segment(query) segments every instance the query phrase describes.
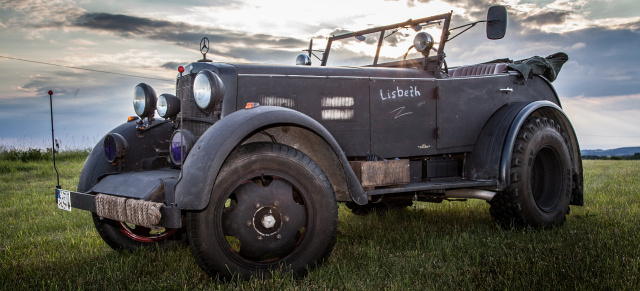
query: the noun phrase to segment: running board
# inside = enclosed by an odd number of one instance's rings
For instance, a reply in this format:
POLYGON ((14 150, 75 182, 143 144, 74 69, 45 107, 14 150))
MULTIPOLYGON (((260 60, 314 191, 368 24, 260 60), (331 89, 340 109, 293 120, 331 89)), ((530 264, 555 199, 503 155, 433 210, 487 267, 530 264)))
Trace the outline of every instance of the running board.
POLYGON ((434 190, 459 189, 462 188, 491 187, 495 187, 499 184, 494 180, 470 180, 454 179, 456 180, 437 181, 405 184, 405 185, 399 187, 376 189, 364 192, 369 196, 391 194, 398 194, 410 192, 414 192, 434 190))

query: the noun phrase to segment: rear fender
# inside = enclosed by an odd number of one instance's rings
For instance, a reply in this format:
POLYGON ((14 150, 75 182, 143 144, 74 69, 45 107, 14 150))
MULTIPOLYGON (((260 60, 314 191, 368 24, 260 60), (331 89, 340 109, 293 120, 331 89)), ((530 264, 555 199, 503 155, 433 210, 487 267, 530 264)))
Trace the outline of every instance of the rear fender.
POLYGON ((498 110, 485 125, 476 144, 474 151, 469 155, 465 167, 465 177, 475 179, 498 180, 497 191, 503 191, 510 183, 510 176, 511 156, 519 130, 529 116, 537 116, 552 119, 559 125, 564 132, 572 162, 573 184, 571 205, 583 205, 583 175, 580 151, 575 132, 567 116, 559 106, 549 101, 537 101, 529 103, 510 103, 498 110))
POLYGON ((359 204, 367 204, 367 197, 348 163, 347 159, 337 142, 325 128, 313 119, 299 112, 281 107, 261 106, 256 108, 240 110, 223 118, 208 129, 198 140, 185 160, 182 173, 176 187, 176 201, 181 208, 187 210, 202 210, 208 205, 211 192, 218 174, 226 159, 236 147, 259 136, 268 136, 273 135, 277 142, 287 144, 304 152, 317 162, 324 170, 335 189, 346 189, 352 200, 359 204), (307 150, 311 147, 302 146, 294 139, 284 139, 277 133, 283 133, 287 136, 288 131, 294 131, 302 138, 309 138, 325 144, 330 151, 322 154, 307 150), (326 161, 327 158, 335 161, 334 163, 326 161), (342 181, 335 177, 343 177, 342 181))
POLYGON ((517 130, 513 130, 513 124, 510 133, 510 137, 514 135, 514 139, 508 139, 505 145, 505 151, 501 163, 501 174, 505 176, 506 186, 509 182, 509 174, 511 162, 511 153, 515 142, 515 138, 520 128, 528 116, 534 116, 543 117, 554 120, 561 128, 565 136, 572 162, 572 180, 573 184, 572 189, 571 205, 583 206, 583 171, 580 150, 576 134, 572 125, 565 113, 559 106, 549 102, 551 104, 531 104, 525 107, 516 120, 518 125, 517 130), (510 150, 506 151, 507 147, 510 150))

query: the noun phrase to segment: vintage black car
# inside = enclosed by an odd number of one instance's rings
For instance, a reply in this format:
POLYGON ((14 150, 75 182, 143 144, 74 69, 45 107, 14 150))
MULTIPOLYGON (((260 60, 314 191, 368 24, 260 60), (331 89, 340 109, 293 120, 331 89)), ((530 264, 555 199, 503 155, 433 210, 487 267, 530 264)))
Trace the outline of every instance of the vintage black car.
POLYGON ((563 224, 570 205, 583 205, 582 165, 577 138, 551 83, 568 57, 562 53, 515 62, 505 59, 479 64, 448 68, 443 50, 453 31, 485 23, 488 38, 497 39, 504 37, 507 19, 505 7, 490 7, 487 19, 450 29, 451 13, 331 36, 322 52, 309 47, 292 66, 220 63, 207 60, 208 39, 202 39, 203 59, 180 68, 175 93, 157 95, 152 87, 141 82, 134 90, 135 117, 108 133, 86 159, 76 192, 56 189, 58 207, 68 210, 72 207, 91 211, 97 231, 107 244, 117 250, 131 250, 148 246, 163 246, 188 242, 199 264, 211 277, 261 277, 278 268, 301 275, 326 260, 335 244, 339 202, 343 202, 356 214, 406 207, 417 201, 439 202, 455 198, 487 200, 491 214, 501 226, 543 228, 563 224), (356 41, 372 35, 377 49, 371 65, 352 67, 326 66, 339 41, 356 41), (417 57, 390 62, 380 62, 379 51, 393 33, 416 30, 413 48, 422 54, 417 57), (440 30, 439 41, 421 29, 434 27, 440 30), (310 66, 311 58, 319 55, 320 66, 310 66))

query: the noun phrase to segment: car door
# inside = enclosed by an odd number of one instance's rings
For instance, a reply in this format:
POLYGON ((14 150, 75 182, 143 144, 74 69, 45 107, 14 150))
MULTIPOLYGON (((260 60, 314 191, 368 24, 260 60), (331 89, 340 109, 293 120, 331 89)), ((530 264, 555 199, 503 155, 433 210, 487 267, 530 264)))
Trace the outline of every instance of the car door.
POLYGON ((370 78, 370 108, 371 130, 371 153, 376 154, 384 158, 407 157, 412 156, 422 156, 435 153, 436 149, 435 129, 436 125, 436 101, 434 97, 436 82, 434 78, 370 78))

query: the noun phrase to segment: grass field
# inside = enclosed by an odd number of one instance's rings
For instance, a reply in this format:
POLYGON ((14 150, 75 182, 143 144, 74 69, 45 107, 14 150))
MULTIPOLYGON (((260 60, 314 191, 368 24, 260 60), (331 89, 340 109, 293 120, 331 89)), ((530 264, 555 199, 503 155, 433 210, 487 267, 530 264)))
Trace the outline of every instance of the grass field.
MULTIPOLYGON (((484 201, 446 202, 439 204, 418 203, 407 209, 391 213, 355 216, 341 204, 339 214, 338 239, 331 257, 325 264, 300 280, 276 273, 270 280, 222 283, 211 279, 200 269, 186 246, 163 251, 144 250, 132 253, 118 253, 110 249, 99 237, 92 224, 90 213, 78 210, 67 212, 58 210, 54 200, 55 173, 50 161, 30 161, 0 160, 0 290, 60 289, 187 289, 333 290, 482 289, 546 290, 551 289, 636 290, 640 284, 640 161, 585 161, 585 207, 573 207, 564 226, 550 230, 502 230, 494 224, 488 212, 489 205, 484 201)), ((86 153, 63 153, 57 161, 63 188, 74 190, 86 153)))

